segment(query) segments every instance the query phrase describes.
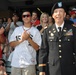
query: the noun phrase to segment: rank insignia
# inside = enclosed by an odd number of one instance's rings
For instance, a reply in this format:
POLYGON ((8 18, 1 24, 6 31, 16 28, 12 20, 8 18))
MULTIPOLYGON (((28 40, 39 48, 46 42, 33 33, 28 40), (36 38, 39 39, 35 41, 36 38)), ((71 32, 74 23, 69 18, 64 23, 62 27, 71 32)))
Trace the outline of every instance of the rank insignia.
POLYGON ((56 32, 55 30, 54 33, 56 32))
POLYGON ((65 35, 67 36, 72 35, 73 35, 73 32, 71 28, 65 35))
POLYGON ((52 33, 49 35, 54 36, 54 34, 52 33))
POLYGON ((48 32, 51 33, 51 31, 48 32))
POLYGON ((63 31, 66 32, 65 28, 63 31))
POLYGON ((55 28, 52 29, 55 30, 55 28))

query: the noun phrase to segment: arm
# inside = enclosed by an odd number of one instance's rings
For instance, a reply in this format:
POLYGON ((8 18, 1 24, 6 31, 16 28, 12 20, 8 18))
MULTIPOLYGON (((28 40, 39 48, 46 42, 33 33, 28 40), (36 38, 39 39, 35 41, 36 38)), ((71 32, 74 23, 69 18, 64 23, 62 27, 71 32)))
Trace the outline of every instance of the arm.
POLYGON ((43 27, 40 31, 41 35, 42 33, 44 30, 44 29, 43 27))
POLYGON ((28 38, 28 41, 35 50, 38 50, 39 49, 39 45, 38 45, 30 38, 28 38))
POLYGON ((20 40, 16 39, 16 34, 15 36, 16 31, 15 30, 11 36, 12 39, 14 36, 15 41, 12 41, 9 43, 11 47, 15 47, 21 43, 29 38, 29 34, 25 31, 22 33, 21 38, 20 40))
POLYGON ((41 35, 42 33, 47 27, 48 26, 46 26, 45 27, 41 27, 43 28, 40 30, 41 35))
POLYGON ((7 24, 6 28, 6 32, 8 32, 10 29, 10 24, 7 24))
POLYGON ((5 73, 4 71, 4 75, 7 75, 6 71, 5 73))
POLYGON ((41 49, 40 47, 39 54, 39 67, 40 73, 38 74, 43 75, 41 74, 45 75, 46 67, 46 65, 48 57, 48 47, 49 49, 48 44, 47 37, 48 35, 46 33, 46 28, 43 33, 42 40, 41 49))
POLYGON ((4 33, 5 30, 2 26, 0 29, 0 35, 4 33))
POLYGON ((73 41, 74 45, 73 43, 74 48, 75 58, 76 60, 76 27, 74 27, 73 35, 74 43, 73 41))
POLYGON ((14 41, 10 42, 10 46, 13 47, 15 47, 21 43, 26 40, 28 40, 28 41, 35 50, 38 50, 39 48, 39 46, 30 38, 30 34, 28 33, 26 32, 28 31, 24 31, 21 36, 21 39, 17 41, 14 41))
POLYGON ((13 46, 13 48, 20 44, 20 43, 24 41, 21 40, 17 40, 19 41, 13 41, 9 43, 12 48, 13 46))
MULTIPOLYGON (((40 49, 39 48, 39 46, 30 38, 28 38, 28 40, 32 47, 36 50, 40 49)), ((10 42, 10 46, 13 47, 15 47, 24 41, 22 40, 17 40, 19 41, 14 41, 10 42)))
POLYGON ((6 28, 6 32, 8 32, 10 30, 11 20, 8 20, 6 28))

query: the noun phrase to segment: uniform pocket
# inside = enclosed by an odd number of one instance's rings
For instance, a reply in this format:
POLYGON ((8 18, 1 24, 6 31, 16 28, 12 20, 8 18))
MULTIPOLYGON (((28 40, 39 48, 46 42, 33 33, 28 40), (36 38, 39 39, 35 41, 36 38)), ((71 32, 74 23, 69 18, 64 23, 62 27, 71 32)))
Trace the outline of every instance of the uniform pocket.
POLYGON ((54 59, 50 59, 52 60, 49 60, 49 64, 53 66, 55 65, 55 63, 54 59))

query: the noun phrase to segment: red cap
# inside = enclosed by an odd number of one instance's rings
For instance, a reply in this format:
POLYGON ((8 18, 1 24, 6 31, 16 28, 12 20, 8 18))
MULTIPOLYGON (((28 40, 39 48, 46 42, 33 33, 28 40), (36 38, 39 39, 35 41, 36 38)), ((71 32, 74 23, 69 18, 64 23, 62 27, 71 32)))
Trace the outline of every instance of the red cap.
POLYGON ((71 11, 70 14, 71 15, 76 14, 76 12, 75 11, 71 11))

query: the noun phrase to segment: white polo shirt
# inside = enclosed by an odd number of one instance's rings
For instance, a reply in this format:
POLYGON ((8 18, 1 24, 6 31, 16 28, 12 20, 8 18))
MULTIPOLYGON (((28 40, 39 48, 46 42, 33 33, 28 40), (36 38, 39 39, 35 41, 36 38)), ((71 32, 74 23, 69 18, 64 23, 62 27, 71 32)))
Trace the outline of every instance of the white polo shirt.
MULTIPOLYGON (((29 42, 26 40, 24 41, 15 47, 15 48, 12 59, 11 66, 20 68, 24 68, 28 66, 29 65, 35 65, 36 63, 36 51, 30 44, 29 46, 29 42)), ((29 29, 23 26, 19 26, 21 27, 17 27, 12 34, 10 40, 9 39, 10 42, 14 41, 19 40, 21 39, 21 35, 24 31, 24 29, 29 31, 31 35, 30 37, 32 37, 32 40, 40 46, 41 46, 41 36, 39 31, 34 27, 32 27, 29 29)))

